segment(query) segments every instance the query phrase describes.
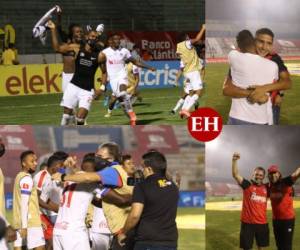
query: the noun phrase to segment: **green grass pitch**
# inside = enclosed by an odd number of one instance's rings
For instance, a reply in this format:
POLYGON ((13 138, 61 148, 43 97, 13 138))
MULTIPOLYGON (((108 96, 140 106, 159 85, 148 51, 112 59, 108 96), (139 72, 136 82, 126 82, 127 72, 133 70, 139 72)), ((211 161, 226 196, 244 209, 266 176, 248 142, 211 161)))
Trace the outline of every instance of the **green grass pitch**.
MULTIPOLYGON (((205 230, 193 229, 179 229, 179 233, 178 250, 205 250, 205 230)), ((204 215, 205 211, 204 208, 178 208, 178 215, 197 215, 201 214, 204 215)), ((12 221, 12 211, 8 211, 7 213, 7 217, 10 222, 12 221)))
MULTIPOLYGON (((222 92, 222 88, 224 80, 229 68, 227 64, 223 63, 211 63, 207 65, 206 74, 206 80, 207 86, 206 99, 207 97, 206 105, 213 108, 218 111, 221 115, 223 119, 223 124, 227 124, 228 115, 230 108, 231 102, 231 98, 223 96, 222 92)), ((285 92, 284 100, 282 104, 281 115, 280 120, 280 124, 287 125, 291 125, 300 124, 300 103, 299 99, 300 87, 300 76, 292 76, 293 85, 291 89, 285 92)), ((286 62, 289 63, 296 63, 297 61, 286 62)))
MULTIPOLYGON (((239 248, 240 217, 240 211, 218 211, 206 210, 206 250, 238 250, 239 248)), ((300 208, 296 208, 296 220, 295 227, 293 245, 293 250, 299 249, 300 243, 300 222, 297 217, 300 213, 300 208)), ((273 235, 272 222, 272 218, 271 211, 268 210, 268 217, 270 232, 270 246, 267 250, 272 250, 276 249, 275 240, 273 235)), ((256 249, 255 245, 253 249, 256 249)))
MULTIPOLYGON (((31 124, 60 125, 60 122, 62 114, 62 109, 59 104, 61 100, 62 94, 50 94, 46 95, 26 96, 5 97, 1 97, 0 116, 0 124, 31 124)), ((140 91, 144 101, 140 103, 137 101, 134 107, 138 120, 137 125, 148 124, 174 124, 185 125, 186 121, 181 119, 178 114, 174 115, 170 114, 171 109, 175 106, 177 101, 180 97, 182 91, 182 87, 173 87, 165 89, 145 89, 140 91)), ((103 106, 103 97, 101 97, 99 101, 94 101, 91 108, 87 121, 88 125, 128 125, 129 121, 121 109, 114 110, 111 118, 104 118, 107 108, 103 106)), ((200 106, 204 106, 205 94, 200 100, 200 106)))

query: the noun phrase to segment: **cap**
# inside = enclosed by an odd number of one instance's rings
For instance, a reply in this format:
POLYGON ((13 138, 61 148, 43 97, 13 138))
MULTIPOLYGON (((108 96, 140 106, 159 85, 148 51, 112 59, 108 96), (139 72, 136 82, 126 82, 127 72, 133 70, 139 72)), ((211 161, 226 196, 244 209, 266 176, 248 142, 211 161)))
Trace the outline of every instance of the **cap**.
POLYGON ((278 166, 274 165, 272 165, 268 168, 268 172, 269 174, 272 173, 279 172, 280 173, 278 166))

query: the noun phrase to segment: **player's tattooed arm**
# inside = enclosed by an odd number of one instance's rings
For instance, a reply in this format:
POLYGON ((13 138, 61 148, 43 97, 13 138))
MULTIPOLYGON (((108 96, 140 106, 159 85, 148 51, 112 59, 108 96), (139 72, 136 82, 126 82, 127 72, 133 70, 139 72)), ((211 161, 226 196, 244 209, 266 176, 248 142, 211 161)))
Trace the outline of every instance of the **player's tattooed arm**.
POLYGON ((236 152, 233 154, 232 161, 232 175, 235 180, 236 180, 239 185, 243 182, 243 178, 239 173, 238 169, 237 162, 240 158, 240 154, 236 152))
POLYGON ((156 68, 150 66, 139 60, 134 59, 136 58, 131 57, 126 61, 131 62, 135 65, 141 68, 143 68, 148 69, 152 71, 156 71, 156 68))
POLYGON ((60 45, 58 41, 56 30, 56 27, 54 23, 50 20, 49 22, 48 20, 47 26, 50 28, 51 32, 51 36, 52 46, 55 51, 59 53, 65 53, 71 50, 73 50, 75 49, 74 46, 68 44, 64 44, 60 45))
POLYGON ((107 83, 107 73, 106 62, 106 58, 105 54, 101 52, 100 54, 99 52, 98 61, 102 74, 102 84, 106 85, 107 83))
POLYGON ((190 39, 191 43, 191 44, 195 44, 199 42, 203 37, 205 32, 205 24, 203 24, 200 30, 195 38, 190 39))

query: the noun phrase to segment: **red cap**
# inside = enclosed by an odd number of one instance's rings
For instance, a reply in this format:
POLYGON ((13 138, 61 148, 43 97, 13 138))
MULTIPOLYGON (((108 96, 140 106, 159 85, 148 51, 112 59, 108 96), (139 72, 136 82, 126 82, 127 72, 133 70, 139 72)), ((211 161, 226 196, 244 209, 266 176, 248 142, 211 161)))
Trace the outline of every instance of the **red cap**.
POLYGON ((268 173, 271 174, 269 173, 274 173, 279 172, 280 173, 278 166, 274 165, 271 165, 268 169, 268 173))

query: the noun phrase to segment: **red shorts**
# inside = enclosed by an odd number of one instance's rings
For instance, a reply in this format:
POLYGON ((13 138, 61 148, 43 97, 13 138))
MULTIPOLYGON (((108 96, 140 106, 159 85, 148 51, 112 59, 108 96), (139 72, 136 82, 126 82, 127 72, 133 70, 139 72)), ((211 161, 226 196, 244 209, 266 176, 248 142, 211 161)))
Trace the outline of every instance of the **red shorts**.
POLYGON ((48 217, 46 215, 42 214, 40 216, 41 218, 43 230, 44 236, 46 240, 52 239, 53 237, 53 228, 54 228, 52 223, 48 217))

